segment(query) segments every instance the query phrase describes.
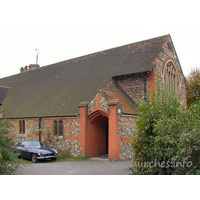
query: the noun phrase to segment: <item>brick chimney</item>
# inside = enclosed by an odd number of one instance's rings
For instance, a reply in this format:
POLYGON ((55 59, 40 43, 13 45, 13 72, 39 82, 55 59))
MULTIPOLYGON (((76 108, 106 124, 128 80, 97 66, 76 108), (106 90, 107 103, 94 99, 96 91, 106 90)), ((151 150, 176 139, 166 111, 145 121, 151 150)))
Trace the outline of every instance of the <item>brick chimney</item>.
POLYGON ((21 67, 20 69, 20 73, 22 73, 26 71, 34 70, 35 69, 40 68, 40 65, 36 64, 30 64, 29 66, 21 67))

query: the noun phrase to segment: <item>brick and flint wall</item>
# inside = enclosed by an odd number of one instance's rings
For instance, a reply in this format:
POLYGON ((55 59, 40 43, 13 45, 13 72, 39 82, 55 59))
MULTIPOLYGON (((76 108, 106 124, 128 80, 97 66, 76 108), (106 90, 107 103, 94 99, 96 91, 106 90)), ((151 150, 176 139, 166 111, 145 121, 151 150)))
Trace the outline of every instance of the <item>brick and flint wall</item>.
MULTIPOLYGON (((82 146, 80 142, 82 133, 81 122, 80 118, 42 118, 41 121, 41 140, 50 147, 60 150, 68 149, 70 152, 73 157, 82 156, 81 152, 82 146), (55 135, 54 134, 54 123, 55 119, 57 121, 62 120, 63 122, 63 136, 55 135)), ((40 119, 37 118, 33 119, 23 119, 25 122, 25 134, 21 133, 19 133, 20 128, 19 125, 19 121, 21 120, 8 120, 11 126, 10 125, 9 131, 9 135, 12 136, 16 145, 19 141, 26 140, 38 140, 39 138, 39 120, 40 119)))
POLYGON ((186 95, 186 84, 183 72, 180 65, 179 60, 176 53, 175 49, 172 42, 170 38, 169 38, 167 42, 164 45, 163 49, 159 54, 158 58, 156 59, 155 59, 154 63, 153 76, 155 80, 154 82, 156 83, 159 79, 159 82, 163 83, 164 79, 164 70, 168 63, 168 62, 172 62, 175 68, 178 75, 179 85, 179 93, 181 100, 182 104, 185 105, 187 104, 186 95))

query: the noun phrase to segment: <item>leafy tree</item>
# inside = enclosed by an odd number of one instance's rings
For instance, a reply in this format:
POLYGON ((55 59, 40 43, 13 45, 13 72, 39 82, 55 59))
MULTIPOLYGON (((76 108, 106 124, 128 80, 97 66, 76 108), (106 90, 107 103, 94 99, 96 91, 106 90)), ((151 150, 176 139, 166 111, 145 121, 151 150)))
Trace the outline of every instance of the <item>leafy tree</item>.
POLYGON ((133 167, 137 170, 133 170, 133 174, 200 174, 200 166, 199 162, 200 152, 200 101, 193 105, 190 109, 186 110, 175 97, 158 90, 157 96, 155 93, 152 98, 148 97, 146 102, 139 103, 139 116, 136 122, 138 129, 134 131, 131 143, 133 147, 134 158, 133 167))
POLYGON ((8 129, 10 125, 7 123, 5 119, 1 119, 0 124, 0 174, 3 175, 8 175, 13 174, 16 169, 18 165, 17 158, 17 153, 14 147, 14 144, 12 138, 7 135, 8 133, 8 129))
POLYGON ((190 73, 186 78, 187 88, 187 100, 188 106, 189 106, 196 102, 200 99, 200 68, 194 68, 196 69, 192 69, 190 73))

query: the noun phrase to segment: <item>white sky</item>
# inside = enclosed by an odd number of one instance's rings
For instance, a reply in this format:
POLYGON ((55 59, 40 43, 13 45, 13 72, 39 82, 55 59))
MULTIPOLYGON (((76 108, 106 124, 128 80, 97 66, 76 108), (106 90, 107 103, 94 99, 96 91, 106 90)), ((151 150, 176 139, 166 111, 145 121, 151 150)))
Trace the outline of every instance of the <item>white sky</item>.
POLYGON ((21 67, 27 65, 36 63, 36 56, 35 49, 39 49, 39 63, 41 67, 50 64, 104 50, 156 37, 167 34, 171 35, 176 50, 184 73, 186 76, 192 67, 200 67, 200 23, 199 4, 197 0, 183 1, 170 0, 166 1, 150 0, 131 1, 125 0, 121 1, 106 0, 96 1, 86 0, 82 1, 78 0, 63 1, 59 0, 54 1, 50 0, 36 0, 32 1, 22 0, 0 0, 0 67, 1 69, 0 78, 18 73, 21 67))

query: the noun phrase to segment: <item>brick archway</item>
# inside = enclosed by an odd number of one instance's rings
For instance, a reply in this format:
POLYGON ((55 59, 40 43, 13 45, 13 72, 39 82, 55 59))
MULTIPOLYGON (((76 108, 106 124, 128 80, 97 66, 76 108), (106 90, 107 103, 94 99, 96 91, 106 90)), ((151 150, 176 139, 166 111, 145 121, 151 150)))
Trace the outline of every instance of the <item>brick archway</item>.
POLYGON ((108 113, 102 110, 96 110, 89 115, 88 122, 88 130, 87 149, 87 157, 93 157, 100 156, 106 154, 108 154, 108 113))

